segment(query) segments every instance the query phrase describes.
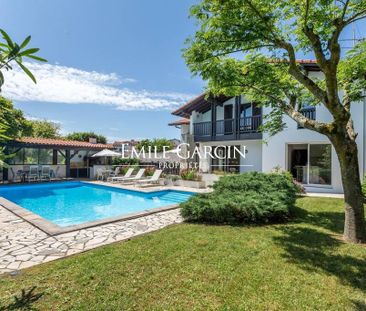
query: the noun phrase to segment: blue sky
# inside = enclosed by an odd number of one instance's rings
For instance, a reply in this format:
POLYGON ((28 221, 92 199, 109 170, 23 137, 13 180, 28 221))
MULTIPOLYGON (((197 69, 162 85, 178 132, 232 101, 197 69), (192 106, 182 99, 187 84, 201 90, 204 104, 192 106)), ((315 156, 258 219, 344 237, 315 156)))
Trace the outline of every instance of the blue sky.
MULTIPOLYGON (((31 65, 31 69, 35 73, 39 83, 36 88, 21 72, 14 71, 4 86, 4 93, 14 100, 15 104, 31 117, 52 120, 60 123, 64 133, 75 131, 94 131, 107 136, 109 140, 166 137, 170 138, 179 137, 179 130, 166 125, 175 118, 170 115, 170 111, 202 91, 204 83, 197 78, 192 78, 181 56, 181 50, 184 46, 184 40, 195 32, 194 20, 188 18, 189 8, 196 0, 52 0, 2 0, 2 9, 0 13, 1 28, 5 29, 17 42, 32 34, 32 46, 41 48, 40 56, 45 57, 50 62, 46 65, 31 65)), ((365 35, 365 22, 356 26, 356 36, 365 35)), ((346 33, 346 37, 351 38, 351 28, 346 33)))
POLYGON ((163 103, 164 109, 157 108, 148 110, 144 108, 132 111, 120 110, 119 105, 87 104, 72 104, 43 102, 43 98, 30 101, 25 98, 21 100, 15 100, 16 105, 32 117, 59 121, 66 132, 77 130, 93 130, 113 139, 156 137, 179 137, 179 130, 166 125, 174 118, 169 111, 187 99, 201 92, 203 84, 199 79, 192 79, 181 56, 184 41, 194 30, 194 21, 188 18, 189 7, 193 4, 194 0, 181 0, 177 1, 165 0, 110 0, 106 1, 94 0, 52 0, 3 0, 0 15, 1 25, 15 40, 20 41, 28 34, 32 34, 32 46, 41 48, 40 55, 48 60, 51 65, 58 64, 64 71, 66 67, 80 69, 86 75, 93 71, 107 75, 115 73, 121 81, 115 82, 112 77, 106 84, 134 93, 141 100, 157 98, 158 102, 153 104, 159 106, 159 99, 174 103, 170 107, 163 103))

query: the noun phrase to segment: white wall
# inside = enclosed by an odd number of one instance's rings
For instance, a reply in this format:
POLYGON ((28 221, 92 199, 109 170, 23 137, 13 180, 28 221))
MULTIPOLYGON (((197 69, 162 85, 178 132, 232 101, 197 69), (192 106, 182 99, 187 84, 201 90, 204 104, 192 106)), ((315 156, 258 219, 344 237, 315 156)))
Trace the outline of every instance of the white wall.
MULTIPOLYGON (((201 154, 205 153, 204 152, 204 146, 241 146, 241 151, 244 152, 244 145, 247 151, 245 155, 245 159, 241 157, 240 165, 249 165, 247 166, 240 166, 240 173, 252 171, 262 171, 262 140, 238 140, 236 141, 225 141, 205 142, 201 142, 199 146, 201 154)), ((207 158, 205 159, 200 159, 199 165, 200 171, 206 173, 210 171, 211 158, 207 158)))
MULTIPOLYGON (((305 129, 297 129, 297 123, 285 115, 284 120, 287 125, 286 129, 272 137, 269 137, 266 133, 262 136, 267 143, 263 145, 262 161, 263 167, 263 172, 270 172, 274 167, 279 166, 284 169, 288 169, 287 164, 287 144, 306 143, 330 143, 327 137, 316 132, 305 129)), ((351 112, 354 122, 355 129, 359 134, 357 141, 359 149, 359 159, 360 171, 364 173, 364 154, 363 150, 365 149, 364 140, 364 123, 365 105, 362 103, 354 103, 351 109, 351 112)), ((331 187, 320 186, 315 188, 313 187, 308 187, 308 191, 329 192, 335 192, 342 193, 343 191, 339 164, 337 156, 333 147, 332 148, 332 183, 331 187)), ((324 106, 316 106, 316 119, 320 121, 327 122, 333 121, 331 115, 324 106)), ((263 108, 264 114, 268 114, 271 108, 263 108)))

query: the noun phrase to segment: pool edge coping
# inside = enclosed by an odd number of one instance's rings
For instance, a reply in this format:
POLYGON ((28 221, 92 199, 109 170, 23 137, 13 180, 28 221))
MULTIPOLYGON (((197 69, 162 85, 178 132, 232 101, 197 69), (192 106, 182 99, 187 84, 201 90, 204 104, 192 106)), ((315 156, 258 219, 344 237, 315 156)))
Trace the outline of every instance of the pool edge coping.
POLYGON ((103 219, 65 227, 61 227, 30 211, 3 197, 0 197, 0 205, 17 216, 26 221, 37 228, 45 233, 50 236, 54 236, 75 231, 112 223, 140 218, 146 216, 179 208, 179 204, 174 204, 162 207, 155 208, 125 215, 123 216, 119 216, 111 217, 103 219))

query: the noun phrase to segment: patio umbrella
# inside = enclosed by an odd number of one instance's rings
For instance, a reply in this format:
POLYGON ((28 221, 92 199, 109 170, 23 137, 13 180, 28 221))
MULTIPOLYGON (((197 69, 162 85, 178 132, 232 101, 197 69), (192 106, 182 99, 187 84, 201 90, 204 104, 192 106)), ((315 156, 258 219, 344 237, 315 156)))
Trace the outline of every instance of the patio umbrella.
POLYGON ((114 157, 121 156, 121 154, 117 152, 107 149, 105 149, 91 156, 94 157, 114 157))

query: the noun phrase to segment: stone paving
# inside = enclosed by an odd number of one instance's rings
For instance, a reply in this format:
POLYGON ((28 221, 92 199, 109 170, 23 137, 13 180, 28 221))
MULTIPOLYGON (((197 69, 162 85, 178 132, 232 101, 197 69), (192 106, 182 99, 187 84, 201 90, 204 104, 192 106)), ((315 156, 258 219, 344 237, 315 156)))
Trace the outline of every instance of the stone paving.
POLYGON ((175 209, 130 220, 116 222, 53 236, 48 235, 42 231, 0 206, 0 273, 13 272, 18 270, 78 253, 106 244, 127 239, 145 233, 157 230, 169 225, 182 222, 179 209, 175 209))

